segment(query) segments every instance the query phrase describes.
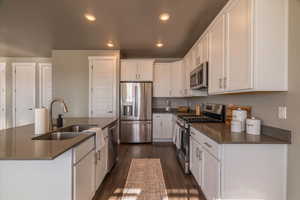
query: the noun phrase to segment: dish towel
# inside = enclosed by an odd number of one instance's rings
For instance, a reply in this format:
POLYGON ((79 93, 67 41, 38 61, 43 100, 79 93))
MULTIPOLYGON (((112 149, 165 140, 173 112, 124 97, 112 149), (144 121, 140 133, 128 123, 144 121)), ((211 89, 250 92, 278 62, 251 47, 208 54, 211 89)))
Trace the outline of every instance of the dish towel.
POLYGON ((181 149, 181 134, 178 130, 176 133, 176 145, 177 149, 181 149))
POLYGON ((94 132, 96 135, 96 151, 98 151, 102 149, 105 145, 105 142, 104 133, 101 128, 96 127, 92 128, 91 128, 83 132, 94 132))

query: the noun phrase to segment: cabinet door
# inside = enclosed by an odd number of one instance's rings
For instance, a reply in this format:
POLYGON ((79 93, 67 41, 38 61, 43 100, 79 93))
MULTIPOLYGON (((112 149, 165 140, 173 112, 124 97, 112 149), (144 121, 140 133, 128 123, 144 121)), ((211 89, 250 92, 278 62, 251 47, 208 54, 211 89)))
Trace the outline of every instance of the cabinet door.
POLYGON ((95 176, 96 177, 95 184, 95 190, 97 190, 100 186, 104 179, 107 171, 106 169, 107 157, 107 145, 105 145, 102 149, 97 152, 95 152, 96 165, 95 176))
POLYGON ((158 139, 162 136, 159 135, 161 135, 162 127, 162 122, 161 115, 157 114, 153 114, 153 139, 158 139))
POLYGON ((183 96, 182 91, 183 86, 182 85, 182 61, 176 61, 178 62, 173 62, 171 65, 171 79, 170 77, 171 83, 171 96, 174 97, 181 97, 183 96))
POLYGON ((209 94, 223 93, 224 89, 223 84, 223 80, 225 61, 225 16, 221 16, 215 23, 209 33, 209 65, 210 65, 209 69, 209 94))
POLYGON ((203 178, 202 189, 205 195, 207 200, 214 200, 219 198, 220 190, 220 163, 217 159, 207 152, 205 151, 203 151, 203 178))
POLYGON ((74 176, 74 183, 73 181, 74 187, 74 200, 91 200, 93 197, 95 190, 94 191, 95 185, 95 155, 94 151, 92 151, 87 155, 78 163, 74 166, 74 172, 73 170, 74 176))
POLYGON ((253 87, 253 74, 251 60, 251 18, 251 1, 242 1, 238 0, 233 2, 229 8, 226 15, 227 19, 227 70, 226 75, 224 80, 225 88, 228 91, 241 90, 245 89, 249 89, 253 87))
POLYGON ((201 41, 201 63, 206 62, 210 61, 209 60, 209 38, 208 34, 204 36, 201 41))
POLYGON ((169 63, 156 63, 154 67, 154 76, 153 91, 154 97, 170 97, 171 92, 170 94, 171 82, 170 80, 171 76, 171 68, 169 63))
POLYGON ((138 71, 137 76, 139 81, 153 81, 153 70, 154 64, 153 60, 147 60, 143 61, 139 61, 138 64, 138 71))
POLYGON ((199 186, 201 187, 202 185, 202 150, 201 146, 196 140, 191 137, 190 143, 191 147, 190 148, 190 154, 191 164, 190 169, 199 186))
POLYGON ((138 62, 135 60, 121 60, 121 81, 137 81, 138 79, 138 72, 137 74, 138 68, 138 62))
POLYGON ((172 115, 170 114, 166 114, 162 115, 163 117, 162 121, 163 127, 162 136, 160 136, 164 139, 166 139, 171 140, 173 135, 172 134, 172 115))

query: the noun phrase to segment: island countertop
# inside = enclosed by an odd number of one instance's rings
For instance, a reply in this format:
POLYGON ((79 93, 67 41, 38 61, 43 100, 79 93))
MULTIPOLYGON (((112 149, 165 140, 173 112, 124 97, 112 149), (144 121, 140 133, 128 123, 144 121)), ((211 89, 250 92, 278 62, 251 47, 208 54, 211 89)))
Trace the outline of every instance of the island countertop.
MULTIPOLYGON (((95 134, 83 134, 74 138, 65 140, 33 140, 31 139, 37 135, 34 135, 34 123, 29 125, 6 129, 0 131, 0 160, 52 160, 54 159, 63 153, 91 137, 95 134)), ((114 123, 119 119, 115 118, 67 118, 64 123, 64 127, 75 125, 96 125, 100 128, 104 129, 114 123)))

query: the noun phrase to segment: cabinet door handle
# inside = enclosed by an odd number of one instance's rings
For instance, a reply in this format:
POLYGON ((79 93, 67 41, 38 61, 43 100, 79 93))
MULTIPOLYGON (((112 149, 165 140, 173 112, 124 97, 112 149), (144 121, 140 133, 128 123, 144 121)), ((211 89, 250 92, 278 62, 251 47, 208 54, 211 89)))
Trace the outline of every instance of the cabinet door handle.
POLYGON ((219 89, 222 89, 222 78, 219 78, 219 89))
POLYGON ((212 148, 212 145, 209 144, 205 142, 206 143, 204 143, 207 147, 212 148))
POLYGON ((227 85, 227 79, 228 78, 224 77, 223 82, 224 89, 226 89, 227 85))
POLYGON ((98 152, 95 152, 95 164, 97 164, 98 156, 98 152))
POLYGON ((98 158, 99 162, 101 159, 101 153, 102 152, 98 151, 98 158))

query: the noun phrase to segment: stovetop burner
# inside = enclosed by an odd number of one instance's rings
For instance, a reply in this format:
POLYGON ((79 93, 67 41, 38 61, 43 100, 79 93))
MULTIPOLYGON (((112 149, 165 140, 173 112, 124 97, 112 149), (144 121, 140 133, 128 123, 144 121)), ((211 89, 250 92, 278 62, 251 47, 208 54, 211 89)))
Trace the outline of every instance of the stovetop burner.
POLYGON ((205 115, 200 116, 194 115, 182 115, 184 116, 179 116, 181 119, 188 123, 193 123, 208 122, 222 122, 222 120, 211 118, 213 117, 203 116, 205 115))

